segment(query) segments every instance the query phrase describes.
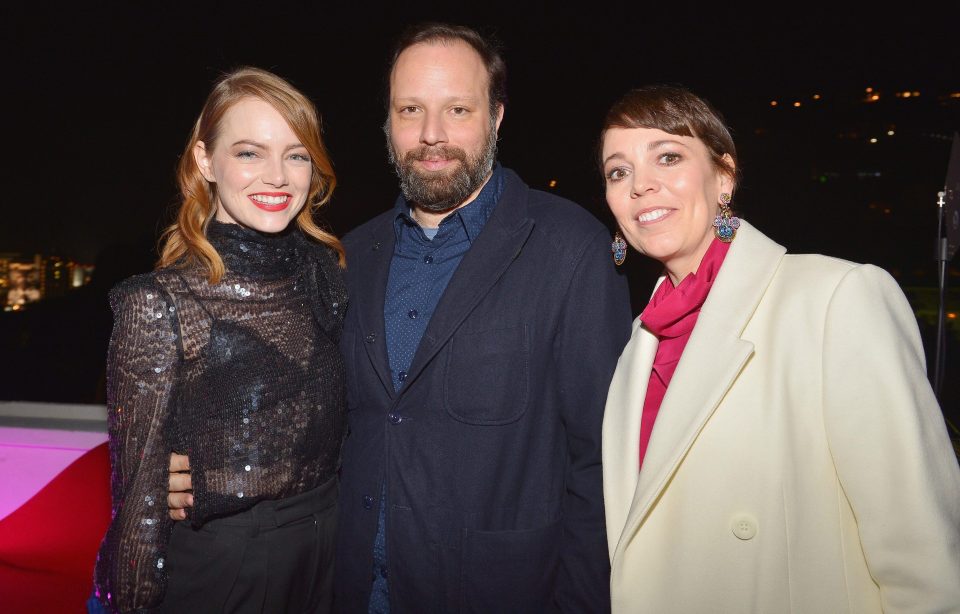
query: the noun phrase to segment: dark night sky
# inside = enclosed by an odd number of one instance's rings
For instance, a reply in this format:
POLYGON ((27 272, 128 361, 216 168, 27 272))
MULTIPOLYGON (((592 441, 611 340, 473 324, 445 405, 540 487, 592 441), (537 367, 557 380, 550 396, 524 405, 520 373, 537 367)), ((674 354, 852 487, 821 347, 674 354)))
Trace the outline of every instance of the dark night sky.
MULTIPOLYGON (((722 5, 696 10, 680 3, 636 3, 579 10, 516 2, 507 10, 485 3, 482 10, 436 8, 424 3, 395 4, 386 11, 368 3, 352 2, 353 12, 314 3, 124 3, 56 9, 37 1, 2 8, 7 84, 3 136, 7 195, 0 224, 0 251, 54 251, 91 262, 102 247, 117 243, 150 244, 176 197, 172 169, 212 81, 224 70, 246 63, 268 68, 290 80, 319 104, 340 184, 326 217, 339 234, 392 204, 397 185, 386 163, 381 129, 383 73, 389 48, 403 25, 429 18, 466 23, 502 40, 509 71, 509 102, 501 136, 501 159, 536 186, 558 178, 558 190, 603 216, 601 187, 591 162, 596 135, 605 108, 629 87, 654 82, 682 83, 714 102, 734 125, 747 175, 742 201, 758 210, 779 192, 795 194, 810 175, 809 162, 798 160, 784 140, 763 144, 750 139, 771 98, 789 99, 823 91, 824 97, 856 97, 866 86, 934 92, 960 91, 957 14, 878 14, 876 8, 838 13, 819 5, 777 5, 777 12, 743 12, 722 5)), ((919 139, 898 146, 923 149, 922 155, 904 151, 897 160, 922 160, 904 170, 932 193, 941 185, 950 143, 919 139)), ((932 126, 916 126, 917 131, 960 129, 960 122, 940 114, 932 126)), ((812 124, 842 121, 832 117, 808 116, 812 124)))

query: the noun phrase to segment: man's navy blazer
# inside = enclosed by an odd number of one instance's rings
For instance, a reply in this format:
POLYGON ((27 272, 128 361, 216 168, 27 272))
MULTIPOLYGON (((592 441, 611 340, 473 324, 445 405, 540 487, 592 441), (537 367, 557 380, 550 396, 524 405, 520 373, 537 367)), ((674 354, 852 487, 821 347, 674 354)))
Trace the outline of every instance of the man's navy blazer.
POLYGON ((504 190, 494 211, 453 275, 420 342, 402 389, 395 392, 389 370, 383 310, 390 265, 396 242, 393 208, 356 229, 345 238, 349 303, 341 344, 346 364, 349 433, 344 444, 335 591, 338 611, 367 612, 381 488, 387 493, 386 539, 391 610, 395 612, 603 612, 609 610, 609 568, 604 523, 600 444, 602 416, 608 387, 619 354, 629 337, 631 320, 626 282, 611 263, 609 231, 579 205, 527 187, 515 173, 504 168, 504 190))

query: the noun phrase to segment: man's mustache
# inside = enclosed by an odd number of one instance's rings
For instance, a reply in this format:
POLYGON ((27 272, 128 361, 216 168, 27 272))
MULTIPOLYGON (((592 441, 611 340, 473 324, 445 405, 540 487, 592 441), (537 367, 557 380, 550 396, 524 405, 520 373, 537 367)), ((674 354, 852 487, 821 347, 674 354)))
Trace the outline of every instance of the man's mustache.
POLYGON ((455 146, 443 145, 436 145, 432 146, 422 145, 407 152, 404 156, 404 161, 408 163, 414 161, 437 160, 448 160, 455 159, 466 163, 466 152, 461 148, 455 146))

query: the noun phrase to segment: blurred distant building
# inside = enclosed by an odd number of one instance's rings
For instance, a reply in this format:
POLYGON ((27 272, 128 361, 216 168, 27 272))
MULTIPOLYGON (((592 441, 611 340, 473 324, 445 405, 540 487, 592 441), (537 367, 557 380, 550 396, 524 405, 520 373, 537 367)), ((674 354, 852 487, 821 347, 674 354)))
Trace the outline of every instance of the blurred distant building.
POLYGON ((0 304, 4 311, 18 311, 24 309, 30 304, 46 298, 64 297, 70 290, 84 285, 90 282, 94 267, 88 264, 77 263, 58 256, 43 257, 40 253, 30 257, 17 253, 0 252, 0 304))
POLYGON ((9 263, 11 254, 5 253, 0 253, 0 305, 6 305, 6 297, 8 290, 9 263))
POLYGON ((41 281, 41 293, 44 298, 55 298, 64 296, 70 288, 70 280, 68 263, 58 256, 53 256, 45 259, 41 281))

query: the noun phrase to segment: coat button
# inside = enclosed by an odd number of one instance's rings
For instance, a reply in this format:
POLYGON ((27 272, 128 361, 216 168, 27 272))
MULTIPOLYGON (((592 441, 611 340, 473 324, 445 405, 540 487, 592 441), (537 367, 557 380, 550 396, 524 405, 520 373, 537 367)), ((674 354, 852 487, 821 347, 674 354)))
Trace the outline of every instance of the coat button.
POLYGON ((375 242, 372 247, 372 251, 377 251, 380 249, 381 245, 382 244, 378 241, 379 242, 375 242))
POLYGON ((374 343, 376 340, 376 334, 374 333, 370 333, 365 337, 365 341, 368 343, 374 343))
POLYGON ((364 495, 362 499, 362 504, 364 509, 368 510, 372 509, 374 500, 372 496, 368 495, 364 495))
POLYGON ((732 520, 731 528, 734 535, 741 540, 750 540, 757 534, 758 528, 758 523, 755 517, 748 514, 740 514, 735 516, 732 520))
POLYGON ((401 423, 403 419, 401 415, 393 413, 389 413, 391 414, 388 414, 388 419, 391 423, 396 425, 401 423))

